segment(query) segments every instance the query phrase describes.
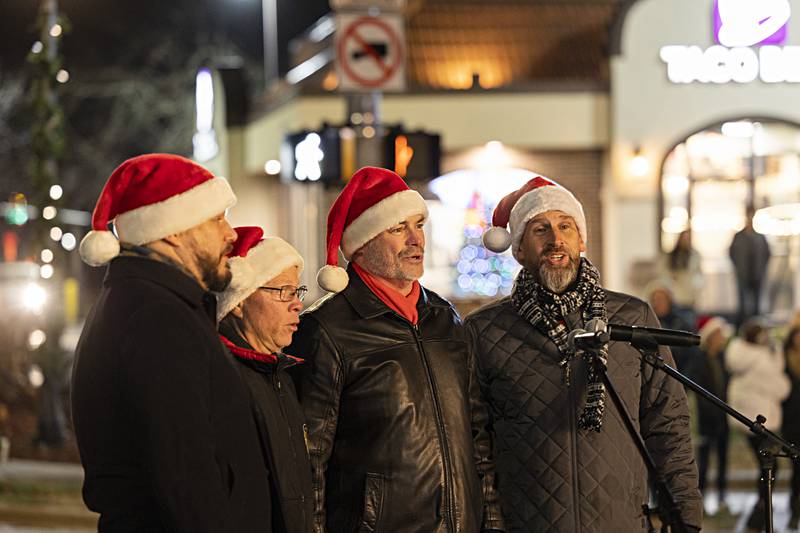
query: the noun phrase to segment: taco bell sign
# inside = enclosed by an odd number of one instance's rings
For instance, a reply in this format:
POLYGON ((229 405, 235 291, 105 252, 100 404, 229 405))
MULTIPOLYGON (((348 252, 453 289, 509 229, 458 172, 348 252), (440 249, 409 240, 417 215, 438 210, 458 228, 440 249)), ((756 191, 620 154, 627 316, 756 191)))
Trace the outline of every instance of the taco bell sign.
POLYGON ((716 44, 705 49, 695 45, 669 45, 661 48, 660 57, 667 65, 667 74, 670 82, 683 84, 695 82, 706 83, 748 83, 759 79, 765 83, 800 82, 800 46, 780 46, 786 42, 791 11, 789 0, 713 0, 713 34, 716 44))
POLYGON ((791 12, 788 0, 714 0, 713 25, 715 40, 718 44, 729 47, 763 45, 781 45, 785 43, 787 34, 787 27, 791 12))

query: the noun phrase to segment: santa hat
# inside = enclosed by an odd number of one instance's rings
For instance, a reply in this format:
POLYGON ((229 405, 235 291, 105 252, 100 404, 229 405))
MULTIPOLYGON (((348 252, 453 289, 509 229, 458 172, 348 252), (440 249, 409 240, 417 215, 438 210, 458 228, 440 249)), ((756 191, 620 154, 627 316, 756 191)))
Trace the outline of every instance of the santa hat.
POLYGON ((231 282, 226 290, 218 294, 217 311, 218 320, 224 318, 234 307, 254 293, 260 286, 276 277, 289 267, 296 267, 301 273, 305 262, 296 249, 284 240, 273 236, 263 237, 263 231, 260 227, 235 227, 238 236, 228 257, 228 264, 232 274, 231 282))
POLYGON ((92 229, 83 239, 80 246, 80 254, 85 262, 93 266, 99 266, 108 262, 120 253, 120 242, 136 245, 143 245, 189 229, 225 211, 236 203, 236 198, 227 181, 188 159, 170 154, 146 154, 126 160, 111 174, 100 195, 92 216, 92 229), (116 236, 108 229, 112 221, 116 236))
POLYGON ((356 172, 338 196, 329 212, 327 223, 327 256, 326 265, 318 272, 317 279, 319 286, 328 292, 340 292, 347 286, 349 279, 346 271, 338 265, 338 251, 340 247, 346 261, 350 259, 355 252, 377 235, 411 216, 420 214, 427 216, 428 212, 426 203, 418 192, 411 190, 399 175, 386 169, 373 167, 364 167, 356 172))
POLYGON ((483 234, 483 242, 487 249, 500 253, 512 246, 512 253, 516 257, 527 223, 540 213, 553 210, 559 210, 573 217, 577 225, 581 237, 584 243, 588 242, 585 216, 582 206, 571 192, 557 183, 542 176, 536 176, 519 189, 505 196, 498 204, 493 212, 492 227, 483 234), (505 228, 510 225, 510 233, 505 228))
POLYGON ((701 340, 701 345, 704 345, 715 331, 721 331, 723 335, 726 339, 732 335, 733 329, 731 325, 724 319, 718 316, 707 316, 699 319, 697 323, 698 330, 701 340))

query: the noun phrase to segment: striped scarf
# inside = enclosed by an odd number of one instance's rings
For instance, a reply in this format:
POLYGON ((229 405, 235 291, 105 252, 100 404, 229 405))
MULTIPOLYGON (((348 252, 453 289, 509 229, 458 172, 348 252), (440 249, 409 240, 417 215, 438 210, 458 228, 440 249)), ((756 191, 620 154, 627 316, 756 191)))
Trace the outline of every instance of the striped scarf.
POLYGON ((602 425, 605 402, 605 388, 602 381, 602 377, 592 362, 597 356, 605 367, 608 357, 607 346, 595 351, 576 351, 569 347, 568 338, 569 333, 564 318, 579 308, 584 324, 595 318, 607 323, 606 296, 600 282, 599 271, 585 258, 581 258, 577 282, 573 288, 561 294, 555 294, 541 285, 534 274, 524 268, 519 272, 512 294, 512 303, 517 312, 531 324, 538 328, 555 343, 561 356, 560 366, 562 367, 564 383, 570 386, 570 360, 579 355, 586 361, 588 373, 587 397, 586 402, 577 422, 581 429, 599 431, 602 425))

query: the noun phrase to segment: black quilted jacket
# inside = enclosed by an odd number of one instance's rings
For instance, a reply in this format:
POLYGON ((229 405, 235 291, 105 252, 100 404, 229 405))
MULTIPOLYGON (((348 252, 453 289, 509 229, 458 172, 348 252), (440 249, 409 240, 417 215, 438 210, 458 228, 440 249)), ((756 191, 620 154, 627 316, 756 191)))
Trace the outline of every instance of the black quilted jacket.
POLYGON ((309 429, 310 454, 314 476, 315 508, 315 530, 336 533, 364 532, 381 533, 477 533, 483 529, 503 530, 487 427, 488 415, 480 395, 465 331, 452 305, 435 294, 422 288, 418 304, 419 319, 416 327, 388 308, 351 269, 349 286, 341 293, 322 299, 301 315, 300 327, 286 352, 306 358, 300 394, 309 429))
MULTIPOLYGON (((577 430, 577 417, 585 403, 586 369, 583 360, 572 360, 571 386, 563 384, 557 346, 515 312, 509 297, 480 308, 465 320, 476 353, 479 379, 492 419, 497 474, 507 531, 628 533, 645 530, 642 506, 648 500, 647 471, 610 398, 606 397, 606 416, 600 433, 577 430)), ((612 341, 609 351, 609 374, 647 444, 648 449, 667 480, 687 525, 700 527, 702 519, 702 505, 689 428, 689 412, 683 386, 641 362, 638 351, 626 344, 612 341)), ((657 326, 657 320, 648 305, 632 296, 607 291, 607 304, 610 323, 657 326)), ((579 312, 567 319, 570 329, 581 326, 579 312)), ((672 356, 665 350, 662 356, 672 365, 672 356)))

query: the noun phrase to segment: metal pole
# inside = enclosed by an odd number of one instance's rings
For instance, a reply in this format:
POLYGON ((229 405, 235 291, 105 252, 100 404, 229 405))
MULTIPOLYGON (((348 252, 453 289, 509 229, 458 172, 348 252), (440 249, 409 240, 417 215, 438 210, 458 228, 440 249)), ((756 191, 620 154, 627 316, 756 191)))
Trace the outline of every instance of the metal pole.
POLYGON ((266 89, 270 89, 280 78, 279 70, 278 45, 278 39, 277 0, 262 0, 262 23, 263 27, 264 67, 265 85, 266 89))

